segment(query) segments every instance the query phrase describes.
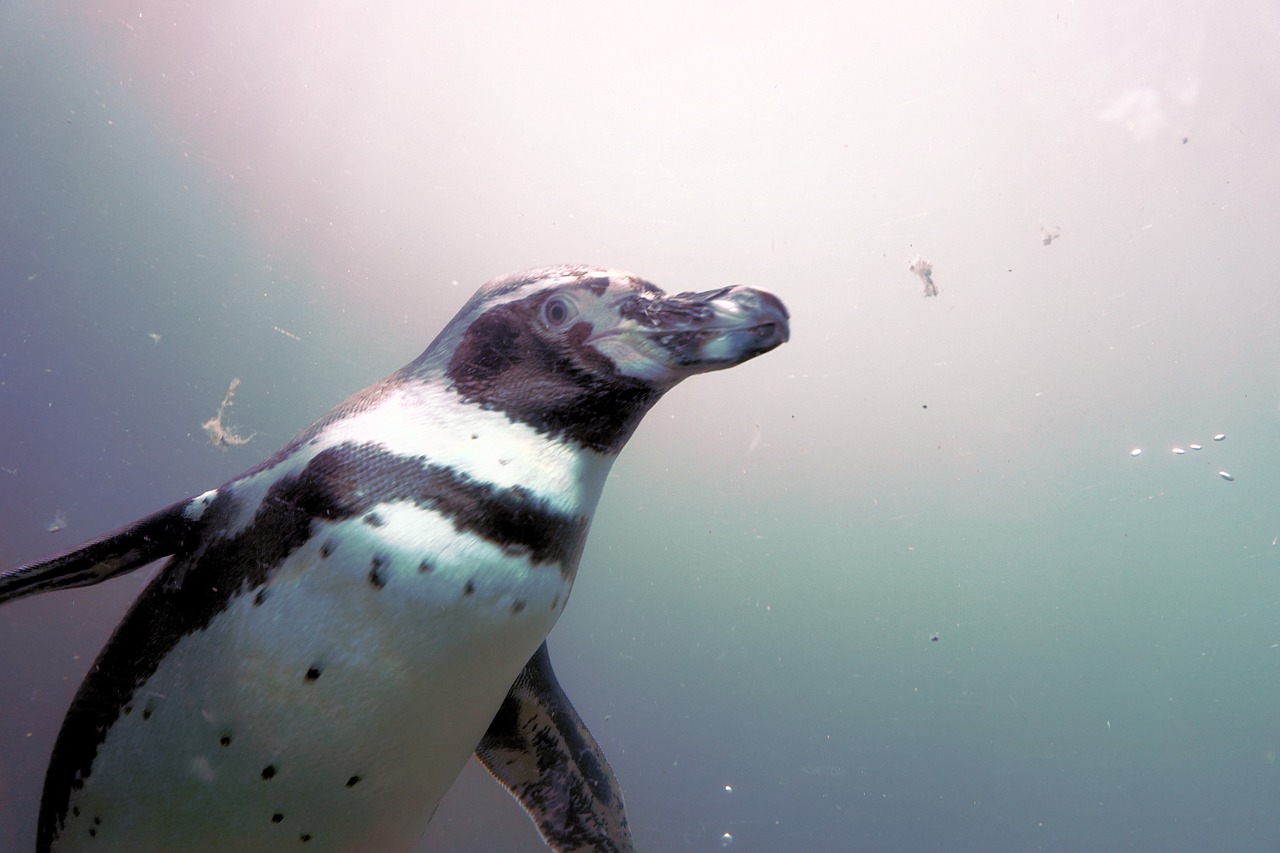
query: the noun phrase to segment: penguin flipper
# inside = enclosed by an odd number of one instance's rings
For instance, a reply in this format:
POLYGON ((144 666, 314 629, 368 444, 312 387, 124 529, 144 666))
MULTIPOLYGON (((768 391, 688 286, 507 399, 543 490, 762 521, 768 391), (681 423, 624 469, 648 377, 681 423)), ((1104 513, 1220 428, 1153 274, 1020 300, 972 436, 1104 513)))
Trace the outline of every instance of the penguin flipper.
POLYGON ((474 754, 488 771, 512 793, 536 823, 541 834, 553 851, 606 851, 610 853, 635 853, 619 786, 603 754, 558 683, 551 666, 545 641, 520 673, 474 754))
POLYGON ((197 528, 200 513, 210 500, 207 495, 180 502, 59 555, 0 573, 0 604, 26 596, 49 591, 93 585, 144 566, 176 552, 190 532, 197 528))

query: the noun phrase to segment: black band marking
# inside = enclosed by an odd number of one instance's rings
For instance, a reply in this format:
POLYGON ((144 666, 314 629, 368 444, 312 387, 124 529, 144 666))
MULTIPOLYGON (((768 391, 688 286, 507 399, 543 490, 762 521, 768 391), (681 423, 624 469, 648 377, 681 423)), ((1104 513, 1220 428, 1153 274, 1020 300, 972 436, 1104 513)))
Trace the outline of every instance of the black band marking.
POLYGON ((643 381, 620 374, 610 360, 585 343, 591 327, 584 322, 555 337, 532 327, 539 305, 551 294, 544 292, 517 302, 500 305, 471 322, 449 363, 446 373, 464 399, 504 413, 512 420, 529 425, 542 434, 603 453, 617 454, 663 391, 643 381))
MULTIPOLYGON (((67 813, 73 792, 82 788, 104 737, 134 695, 182 638, 203 629, 238 596, 263 585, 292 552, 312 539, 315 521, 336 522, 362 516, 378 503, 406 501, 449 517, 458 531, 473 534, 536 565, 557 564, 563 577, 572 577, 581 554, 590 520, 557 512, 521 486, 502 490, 421 458, 400 456, 373 445, 346 444, 320 451, 302 470, 271 485, 251 523, 233 537, 199 542, 193 551, 178 554, 136 601, 95 663, 94 696, 78 693, 67 714, 46 774, 37 849, 48 850, 67 813)), ((223 489, 205 512, 209 530, 226 529, 238 510, 235 485, 223 489)), ((331 556, 337 549, 337 540, 325 540, 319 556, 331 556)))
POLYGON ((581 551, 587 527, 587 519, 557 512, 538 496, 523 487, 500 488, 474 480, 446 466, 432 464, 424 458, 398 455, 375 445, 344 444, 318 453, 290 485, 284 480, 270 491, 253 526, 257 527, 267 504, 283 501, 309 507, 309 517, 334 522, 364 513, 378 503, 409 502, 449 518, 459 532, 473 533, 515 556, 524 556, 536 565, 556 563, 572 572, 581 551))

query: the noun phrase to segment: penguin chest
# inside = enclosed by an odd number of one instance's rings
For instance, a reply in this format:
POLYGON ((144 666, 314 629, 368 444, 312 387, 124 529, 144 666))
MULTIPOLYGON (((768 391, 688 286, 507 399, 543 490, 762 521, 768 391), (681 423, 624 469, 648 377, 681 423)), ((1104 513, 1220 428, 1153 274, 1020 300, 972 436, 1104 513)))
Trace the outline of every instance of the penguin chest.
MULTIPOLYGON (((240 593, 203 628, 180 639, 136 691, 105 734, 88 773, 73 790, 55 850, 406 850, 420 837, 435 807, 467 760, 518 673, 550 630, 569 596, 572 574, 555 565, 537 565, 481 537, 459 533, 448 518, 409 503, 392 503, 338 522, 315 521, 311 536, 270 572, 266 584, 240 593)), ((128 619, 147 619, 146 612, 134 611, 128 619)))

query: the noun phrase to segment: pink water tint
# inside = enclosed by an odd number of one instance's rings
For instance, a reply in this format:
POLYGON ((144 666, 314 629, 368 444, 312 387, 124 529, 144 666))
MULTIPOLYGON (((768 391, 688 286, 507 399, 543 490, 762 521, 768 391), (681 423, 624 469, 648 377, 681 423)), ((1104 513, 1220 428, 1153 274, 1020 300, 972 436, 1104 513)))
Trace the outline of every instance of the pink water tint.
POLYGON ((381 51, 390 22, 386 17, 334 3, 305 3, 293 0, 264 5, 235 0, 217 4, 169 4, 155 0, 111 0, 82 10, 77 22, 90 57, 149 114, 156 139, 178 157, 195 165, 208 188, 225 195, 241 221, 264 246, 293 248, 323 272, 319 279, 337 285, 395 278, 413 265, 396 258, 408 240, 384 215, 391 194, 397 195, 394 207, 419 195, 406 186, 415 176, 403 174, 405 134, 397 127, 408 89, 384 85, 388 78, 413 78, 411 68, 391 68, 381 51))

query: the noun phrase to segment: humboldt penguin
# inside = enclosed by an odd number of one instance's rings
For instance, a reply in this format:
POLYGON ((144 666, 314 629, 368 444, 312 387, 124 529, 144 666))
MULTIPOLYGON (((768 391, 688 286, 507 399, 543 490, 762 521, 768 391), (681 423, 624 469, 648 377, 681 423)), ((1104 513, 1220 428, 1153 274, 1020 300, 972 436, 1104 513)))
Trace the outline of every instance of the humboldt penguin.
POLYGON ((519 800, 553 850, 630 851, 633 847, 618 785, 601 751, 557 683, 544 641, 568 600, 591 519, 610 466, 644 415, 665 392, 690 375, 734 366, 780 345, 789 337, 788 313, 775 295, 743 286, 670 296, 640 277, 596 267, 560 266, 509 275, 484 284, 418 359, 339 405, 266 460, 232 480, 61 555, 0 574, 0 603, 30 594, 95 584, 165 557, 169 561, 139 596, 91 668, 68 710, 49 763, 37 827, 37 851, 406 851, 422 836, 438 803, 472 754, 519 800))

